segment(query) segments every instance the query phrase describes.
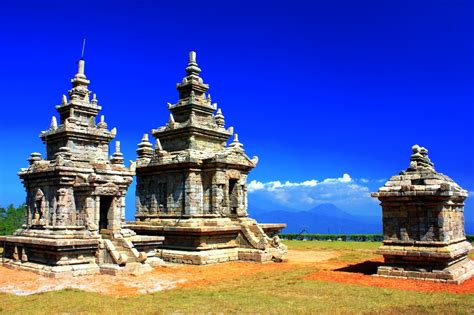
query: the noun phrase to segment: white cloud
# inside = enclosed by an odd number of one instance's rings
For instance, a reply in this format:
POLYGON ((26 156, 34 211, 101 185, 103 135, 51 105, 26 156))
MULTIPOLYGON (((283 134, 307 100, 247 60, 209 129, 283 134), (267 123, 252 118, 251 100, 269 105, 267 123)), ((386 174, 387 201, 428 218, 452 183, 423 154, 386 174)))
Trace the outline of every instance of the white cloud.
POLYGON ((273 191, 280 188, 297 187, 315 187, 319 185, 326 184, 344 183, 348 183, 352 182, 352 178, 349 174, 345 173, 342 177, 338 178, 327 178, 322 181, 319 181, 315 179, 308 180, 301 182, 293 182, 287 181, 283 183, 279 181, 272 181, 265 183, 260 182, 253 179, 248 185, 248 191, 253 192, 259 190, 264 190, 273 191))
POLYGON ((279 205, 285 207, 300 210, 308 209, 322 203, 333 203, 344 209, 367 208, 373 207, 374 203, 370 195, 370 189, 364 185, 367 182, 360 180, 354 181, 349 174, 345 173, 341 177, 333 178, 328 178, 320 180, 314 179, 307 180, 300 182, 278 181, 261 182, 253 179, 248 185, 249 197, 249 202, 257 208, 267 208, 270 204, 273 209, 279 205))

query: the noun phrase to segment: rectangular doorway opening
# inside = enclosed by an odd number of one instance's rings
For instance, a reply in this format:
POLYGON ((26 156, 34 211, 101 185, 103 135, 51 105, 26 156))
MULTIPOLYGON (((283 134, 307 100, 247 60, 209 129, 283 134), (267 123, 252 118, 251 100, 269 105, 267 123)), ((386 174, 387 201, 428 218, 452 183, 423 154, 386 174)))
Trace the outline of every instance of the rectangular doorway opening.
POLYGON ((230 213, 233 214, 237 214, 238 202, 238 186, 237 184, 238 180, 236 179, 230 179, 229 182, 229 203, 230 213))
POLYGON ((100 210, 99 225, 99 229, 107 229, 108 227, 108 214, 111 209, 113 198, 112 196, 100 196, 100 210))

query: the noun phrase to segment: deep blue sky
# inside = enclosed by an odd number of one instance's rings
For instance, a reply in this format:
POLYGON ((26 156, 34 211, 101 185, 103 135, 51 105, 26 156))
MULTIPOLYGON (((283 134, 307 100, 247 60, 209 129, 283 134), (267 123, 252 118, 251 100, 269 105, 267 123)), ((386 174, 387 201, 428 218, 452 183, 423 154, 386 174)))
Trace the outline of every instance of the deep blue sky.
MULTIPOLYGON (((416 143, 427 147, 437 169, 451 177, 467 190, 474 191, 473 28, 473 1, 348 1, 330 1, 99 1, 36 1, 2 1, 0 8, 1 46, 0 53, 0 90, 2 109, 0 120, 0 205, 24 201, 24 191, 16 173, 33 151, 45 152, 38 133, 48 128, 55 106, 70 87, 69 79, 74 75, 83 37, 87 38, 86 73, 91 82, 90 88, 96 92, 109 126, 118 128, 118 137, 127 161, 136 157, 135 151, 142 134, 166 123, 168 115, 165 103, 177 100, 175 84, 183 78, 188 50, 196 50, 204 81, 210 84, 212 97, 222 109, 228 125, 234 126, 249 155, 258 155, 261 161, 249 178, 264 183, 277 180, 297 183, 313 179, 337 178, 348 172, 355 183, 374 190, 387 178, 408 166, 411 146, 416 143)), ((133 217, 133 188, 128 197, 127 217, 133 217)))

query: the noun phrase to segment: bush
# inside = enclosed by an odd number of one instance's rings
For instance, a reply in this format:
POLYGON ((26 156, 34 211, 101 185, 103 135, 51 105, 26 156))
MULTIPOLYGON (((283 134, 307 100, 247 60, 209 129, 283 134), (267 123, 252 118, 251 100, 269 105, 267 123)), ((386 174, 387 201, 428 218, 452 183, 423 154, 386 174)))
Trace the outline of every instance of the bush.
POLYGON ((383 236, 380 234, 280 234, 280 237, 285 240, 291 240, 326 241, 363 241, 361 242, 370 241, 377 241, 379 242, 383 240, 383 236))
POLYGON ((18 207, 10 205, 6 208, 0 207, 0 235, 9 235, 19 228, 24 224, 26 207, 24 204, 18 207))
MULTIPOLYGON (((284 240, 295 240, 318 241, 350 241, 373 242, 379 242, 383 241, 383 235, 379 234, 303 234, 280 234, 279 237, 284 240)), ((466 235, 467 240, 470 242, 474 242, 474 235, 466 235)))

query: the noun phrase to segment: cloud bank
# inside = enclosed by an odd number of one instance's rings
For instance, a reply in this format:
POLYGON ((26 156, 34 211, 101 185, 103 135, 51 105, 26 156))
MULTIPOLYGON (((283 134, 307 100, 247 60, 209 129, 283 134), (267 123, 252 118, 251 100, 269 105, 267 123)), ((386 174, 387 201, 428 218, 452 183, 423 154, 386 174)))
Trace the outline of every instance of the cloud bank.
POLYGON ((345 173, 341 177, 333 178, 328 178, 320 180, 315 179, 311 179, 299 182, 284 181, 286 182, 277 181, 261 182, 253 179, 248 185, 250 205, 259 208, 265 208, 267 204, 274 208, 278 206, 300 210, 306 210, 322 203, 332 203, 345 210, 360 214, 374 210, 378 201, 370 197, 370 193, 373 189, 366 186, 371 181, 363 178, 355 180, 349 174, 345 173))

